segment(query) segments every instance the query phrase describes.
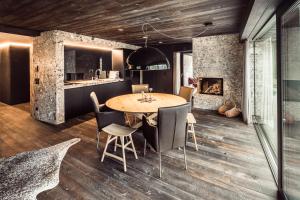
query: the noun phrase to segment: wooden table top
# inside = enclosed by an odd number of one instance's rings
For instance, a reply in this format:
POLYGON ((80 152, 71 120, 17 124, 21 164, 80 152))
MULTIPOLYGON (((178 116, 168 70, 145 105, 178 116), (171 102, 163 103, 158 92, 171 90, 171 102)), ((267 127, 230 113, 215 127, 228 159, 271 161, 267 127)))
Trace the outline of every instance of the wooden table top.
MULTIPOLYGON (((137 94, 128 94, 115 97, 112 98, 106 101, 106 106, 114 110, 130 113, 154 113, 158 112, 158 108, 167 107, 169 107, 181 105, 186 103, 185 99, 176 95, 161 93, 151 93, 151 95, 154 100, 151 102, 145 102, 141 101, 142 97, 142 96, 141 92, 137 94)), ((149 93, 146 94, 149 95, 149 93)))

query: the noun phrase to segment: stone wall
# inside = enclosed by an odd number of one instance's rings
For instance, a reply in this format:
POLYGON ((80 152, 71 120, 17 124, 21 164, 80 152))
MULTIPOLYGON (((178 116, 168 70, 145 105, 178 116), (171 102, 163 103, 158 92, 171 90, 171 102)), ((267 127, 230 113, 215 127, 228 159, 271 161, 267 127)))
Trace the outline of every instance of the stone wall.
POLYGON ((223 83, 224 87, 223 96, 210 95, 197 93, 195 96, 195 102, 194 106, 198 108, 204 109, 215 110, 227 99, 231 99, 235 101, 238 106, 240 107, 242 99, 243 75, 244 52, 242 43, 240 43, 239 36, 238 34, 229 34, 225 35, 212 36, 195 38, 193 40, 193 64, 194 78, 200 77, 223 78, 223 83))
POLYGON ((97 47, 113 49, 118 48, 137 49, 137 46, 117 42, 96 38, 56 30, 52 31, 44 32, 33 40, 33 63, 31 67, 30 81, 31 97, 30 103, 32 116, 36 119, 53 124, 59 124, 65 122, 64 109, 64 45, 87 45, 91 47, 97 47))

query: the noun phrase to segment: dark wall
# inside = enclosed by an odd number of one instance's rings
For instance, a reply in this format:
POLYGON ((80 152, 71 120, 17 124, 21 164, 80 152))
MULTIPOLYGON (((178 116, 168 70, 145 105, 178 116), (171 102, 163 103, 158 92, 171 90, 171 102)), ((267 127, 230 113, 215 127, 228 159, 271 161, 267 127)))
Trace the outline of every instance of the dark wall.
POLYGON ((29 102, 30 98, 30 59, 29 61, 30 55, 29 48, 10 47, 10 55, 11 61, 10 59, 11 69, 11 98, 12 104, 16 104, 20 103, 29 102))
POLYGON ((1 50, 0 65, 0 72, 1 70, 0 77, 0 101, 12 105, 27 102, 30 100, 30 83, 29 79, 30 75, 30 60, 29 62, 30 53, 29 48, 23 47, 8 47, 1 50))
POLYGON ((126 78, 130 75, 129 74, 125 72, 128 67, 126 61, 127 57, 133 52, 133 50, 127 49, 116 49, 112 51, 112 70, 119 71, 120 73, 120 77, 123 78, 128 79, 126 78))
POLYGON ((79 48, 75 48, 65 47, 65 73, 82 73, 83 75, 83 79, 91 79, 91 74, 89 74, 89 70, 92 69, 94 71, 99 68, 100 64, 99 59, 102 58, 102 70, 107 71, 111 70, 112 68, 112 53, 111 51, 99 50, 95 50, 79 48), (76 69, 72 69, 73 67, 66 66, 67 64, 71 64, 71 66, 74 62, 74 68, 76 69), (67 52, 74 51, 74 56, 71 54, 67 52))
POLYGON ((10 74, 10 58, 9 47, 5 47, 0 49, 0 90, 0 101, 5 103, 9 103, 10 102, 11 92, 10 87, 11 89, 11 84, 10 79, 11 81, 10 74))
POLYGON ((192 43, 182 43, 178 44, 169 44, 153 46, 161 50, 167 57, 170 63, 171 70, 152 71, 148 71, 144 72, 144 83, 148 83, 153 89, 155 92, 172 93, 173 93, 173 65, 174 57, 173 57, 175 52, 190 51, 192 50, 192 43))
POLYGON ((111 70, 112 62, 112 52, 110 51, 91 51, 81 50, 77 50, 76 53, 76 70, 80 73, 88 73, 89 68, 90 69, 94 69, 94 70, 98 69, 100 65, 99 60, 102 56, 102 64, 103 68, 102 69, 106 71, 109 70, 111 70))

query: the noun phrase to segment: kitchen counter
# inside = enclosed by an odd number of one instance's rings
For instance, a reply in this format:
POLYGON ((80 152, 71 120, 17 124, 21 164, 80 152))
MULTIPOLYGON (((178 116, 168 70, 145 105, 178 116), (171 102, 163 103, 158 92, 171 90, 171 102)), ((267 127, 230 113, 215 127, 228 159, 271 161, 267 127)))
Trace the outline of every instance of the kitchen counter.
POLYGON ((124 81, 123 79, 102 79, 100 80, 95 80, 75 81, 71 81, 66 83, 64 92, 65 114, 65 120, 67 120, 93 111, 93 106, 92 102, 90 98, 90 93, 95 92, 98 98, 100 104, 104 104, 107 100, 113 97, 125 94, 131 93, 131 80, 124 81))
POLYGON ((64 89, 78 88, 79 87, 90 86, 104 84, 117 82, 124 81, 124 79, 108 79, 108 78, 106 79, 89 80, 82 80, 70 81, 66 81, 64 84, 64 89))

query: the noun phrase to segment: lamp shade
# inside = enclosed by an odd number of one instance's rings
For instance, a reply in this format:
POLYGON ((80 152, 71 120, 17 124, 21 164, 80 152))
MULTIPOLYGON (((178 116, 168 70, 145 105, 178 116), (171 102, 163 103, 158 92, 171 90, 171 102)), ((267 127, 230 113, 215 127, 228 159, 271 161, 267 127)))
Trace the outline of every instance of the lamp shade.
POLYGON ((159 49, 151 47, 142 47, 131 53, 128 57, 126 61, 128 66, 130 70, 157 70, 170 69, 170 64, 167 58, 164 53, 159 50, 159 49))

